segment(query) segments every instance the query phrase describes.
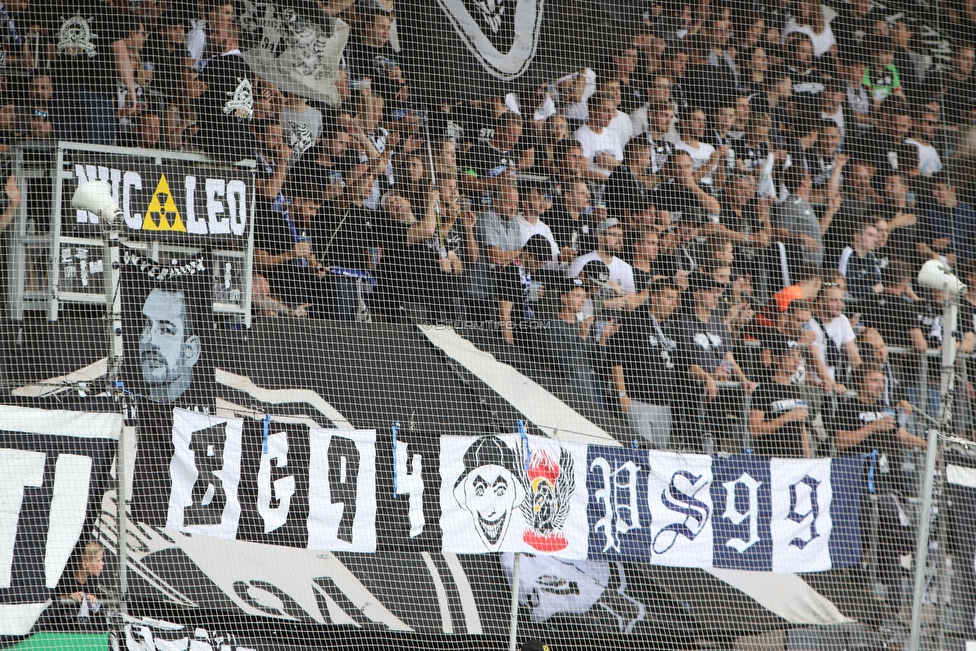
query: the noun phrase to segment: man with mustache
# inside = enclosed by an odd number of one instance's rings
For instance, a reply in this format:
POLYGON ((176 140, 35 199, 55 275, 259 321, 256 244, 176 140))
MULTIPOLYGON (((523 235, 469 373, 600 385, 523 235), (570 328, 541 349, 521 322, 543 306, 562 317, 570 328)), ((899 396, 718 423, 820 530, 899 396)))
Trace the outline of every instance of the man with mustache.
POLYGON ((191 320, 187 308, 184 292, 153 289, 147 297, 141 312, 146 319, 139 341, 139 358, 143 381, 147 384, 150 399, 161 402, 172 402, 181 397, 192 383, 192 369, 201 356, 201 343, 199 337, 193 334, 191 320))

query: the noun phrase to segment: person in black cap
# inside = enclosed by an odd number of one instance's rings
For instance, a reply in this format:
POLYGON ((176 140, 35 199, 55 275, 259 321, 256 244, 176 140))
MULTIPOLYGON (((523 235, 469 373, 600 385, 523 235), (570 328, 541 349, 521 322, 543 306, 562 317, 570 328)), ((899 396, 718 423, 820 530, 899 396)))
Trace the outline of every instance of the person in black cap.
POLYGON ((753 397, 749 417, 748 429, 756 453, 763 456, 788 457, 811 457, 811 448, 806 423, 809 416, 809 410, 797 386, 791 383, 791 378, 800 366, 801 358, 798 346, 783 341, 773 348, 773 370, 771 381, 762 384, 753 397))
POLYGON ((530 639, 523 643, 520 651, 553 651, 550 646, 537 639, 530 639))
POLYGON ((570 277, 577 277, 585 265, 592 261, 600 261, 608 268, 608 279, 622 291, 625 298, 624 304, 613 309, 627 308, 632 309, 637 303, 636 288, 634 282, 632 266, 617 256, 623 251, 623 230, 618 220, 614 218, 608 218, 599 224, 596 230, 598 246, 597 250, 576 258, 569 268, 566 275, 570 277))
MULTIPOLYGON (((697 271, 688 276, 691 307, 674 325, 674 338, 678 345, 678 373, 690 384, 682 394, 689 397, 701 390, 706 398, 706 420, 701 441, 692 443, 706 453, 711 453, 715 434, 730 431, 728 414, 738 414, 737 401, 732 393, 720 390, 717 383, 738 380, 745 392, 751 394, 757 386, 745 374, 739 366, 732 351, 734 337, 719 315, 717 308, 722 286, 709 275, 697 271)), ((686 405, 694 416, 697 409, 696 399, 691 399, 691 403, 686 405)))

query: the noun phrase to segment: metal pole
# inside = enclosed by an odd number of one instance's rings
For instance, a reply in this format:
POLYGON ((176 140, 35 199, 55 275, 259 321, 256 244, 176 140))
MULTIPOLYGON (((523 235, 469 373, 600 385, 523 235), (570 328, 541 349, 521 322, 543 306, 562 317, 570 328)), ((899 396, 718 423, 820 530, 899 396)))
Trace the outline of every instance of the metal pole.
MULTIPOLYGON (((118 445, 117 456, 117 523, 118 527, 117 546, 119 582, 118 600, 120 615, 127 615, 127 515, 126 508, 128 497, 128 486, 129 476, 127 470, 127 457, 125 450, 127 442, 136 435, 136 428, 126 423, 123 427, 118 445)), ((131 415, 129 411, 129 405, 125 404, 123 408, 125 412, 125 421, 128 422, 131 415)))
POLYGON ((120 397, 121 393, 117 384, 120 380, 123 357, 122 319, 121 310, 121 272, 119 248, 119 230, 123 217, 121 210, 117 209, 114 214, 103 214, 109 211, 102 211, 101 220, 107 228, 104 255, 106 270, 106 314, 109 330, 108 334, 107 377, 112 394, 120 397))
POLYGON ((513 563, 513 576, 510 617, 509 651, 517 651, 517 628, 518 606, 518 599, 520 579, 520 568, 521 554, 515 552, 513 563))
POLYGON ((921 503, 916 544, 916 557, 912 609, 911 630, 909 651, 919 651, 922 600, 924 591, 929 533, 932 504, 932 494, 939 433, 937 429, 929 429, 925 473, 922 487, 921 503))
MULTIPOLYGON (((921 610, 926 576, 928 543, 933 498, 932 496, 938 444, 939 429, 929 429, 925 473, 920 497, 921 503, 916 544, 916 556, 909 651, 919 651, 920 645, 921 610)), ((952 393, 954 386, 954 365, 956 352, 954 335, 956 331, 958 314, 957 297, 947 293, 944 316, 940 393, 939 422, 940 429, 951 432, 952 416, 952 393)))

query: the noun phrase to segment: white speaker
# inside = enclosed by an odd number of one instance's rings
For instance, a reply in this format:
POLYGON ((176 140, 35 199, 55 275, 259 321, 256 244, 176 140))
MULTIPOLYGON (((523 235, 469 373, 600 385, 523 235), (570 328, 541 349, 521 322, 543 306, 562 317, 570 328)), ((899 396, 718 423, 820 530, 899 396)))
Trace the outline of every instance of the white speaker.
POLYGON ((106 223, 111 223, 119 216, 120 208, 112 196, 111 187, 106 181, 90 181, 79 186, 74 193, 71 202, 72 207, 96 214, 106 223))
POLYGON ((925 287, 941 290, 957 295, 964 295, 967 290, 967 286, 956 276, 948 271, 943 263, 939 260, 932 259, 926 262, 922 267, 918 275, 918 280, 919 284, 925 287))

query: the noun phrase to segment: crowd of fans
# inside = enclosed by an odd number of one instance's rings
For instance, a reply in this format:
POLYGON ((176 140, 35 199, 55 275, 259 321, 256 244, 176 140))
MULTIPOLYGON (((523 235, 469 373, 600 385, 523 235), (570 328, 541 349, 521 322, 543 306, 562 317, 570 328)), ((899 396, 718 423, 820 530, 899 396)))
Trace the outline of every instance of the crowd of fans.
MULTIPOLYGON (((938 396, 938 363, 923 382, 915 355, 888 355, 889 345, 924 353, 942 344, 941 297, 912 283, 917 267, 933 257, 976 284, 976 78, 971 10, 951 5, 939 22, 951 40, 951 59, 939 68, 922 48, 911 12, 883 13, 868 0, 822 4, 808 0, 651 2, 627 45, 536 89, 474 99, 417 96, 400 46, 393 0, 335 0, 318 6, 352 26, 335 87, 342 104, 330 108, 287 93, 249 71, 242 55, 237 6, 229 1, 85 0, 75 5, 38 0, 15 0, 2 5, 5 82, 0 118, 4 148, 19 139, 50 139, 203 152, 221 160, 258 160, 253 295, 257 315, 446 323, 554 388, 583 410, 617 414, 647 446, 716 451, 740 447, 726 433, 745 427, 757 452, 793 457, 922 444, 908 417, 914 404, 934 414, 938 396), (851 391, 878 409, 828 416, 823 396, 851 391), (744 393, 752 396, 748 415, 740 410, 744 393)), ((962 352, 973 352, 976 299, 965 297, 958 328, 962 352)), ((968 376, 962 395, 974 398, 968 376)))

